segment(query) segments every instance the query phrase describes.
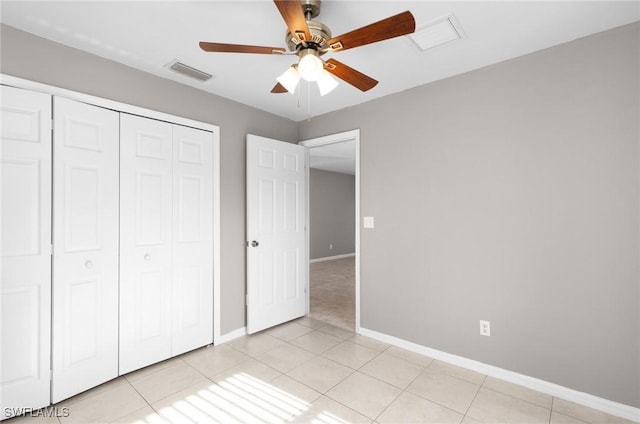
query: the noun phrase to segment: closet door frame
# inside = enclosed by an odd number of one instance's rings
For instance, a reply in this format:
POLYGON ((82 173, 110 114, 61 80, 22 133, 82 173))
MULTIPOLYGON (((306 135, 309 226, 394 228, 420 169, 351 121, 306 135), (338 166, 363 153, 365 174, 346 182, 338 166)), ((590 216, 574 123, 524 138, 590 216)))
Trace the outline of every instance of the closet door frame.
POLYGON ((0 73, 0 84, 39 92, 55 96, 59 96, 74 100, 117 111, 154 119, 212 132, 213 164, 213 298, 214 305, 213 320, 213 340, 216 345, 224 342, 228 337, 221 336, 220 269, 220 126, 206 123, 131 105, 62 88, 0 73))

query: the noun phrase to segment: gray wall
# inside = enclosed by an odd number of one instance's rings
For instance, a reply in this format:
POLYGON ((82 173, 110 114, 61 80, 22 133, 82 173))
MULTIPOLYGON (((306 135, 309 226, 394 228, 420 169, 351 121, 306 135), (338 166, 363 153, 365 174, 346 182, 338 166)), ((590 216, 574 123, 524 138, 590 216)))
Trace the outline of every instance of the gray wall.
POLYGON ((640 407, 639 178, 639 84, 640 26, 636 23, 489 67, 299 123, 300 139, 361 128, 361 215, 375 217, 376 229, 362 231, 361 318, 363 327, 630 405, 640 407), (491 338, 479 336, 480 319, 492 321, 491 338))
POLYGON ((130 104, 176 115, 220 126, 221 134, 221 304, 221 330, 223 334, 245 326, 245 136, 249 133, 293 142, 297 142, 297 123, 169 80, 160 78, 108 60, 2 25, 0 29, 0 72, 7 74, 130 104))
POLYGON ((355 177, 351 175, 315 169, 310 169, 310 258, 314 259, 353 253, 355 252, 355 177), (331 243, 333 248, 328 248, 331 243))

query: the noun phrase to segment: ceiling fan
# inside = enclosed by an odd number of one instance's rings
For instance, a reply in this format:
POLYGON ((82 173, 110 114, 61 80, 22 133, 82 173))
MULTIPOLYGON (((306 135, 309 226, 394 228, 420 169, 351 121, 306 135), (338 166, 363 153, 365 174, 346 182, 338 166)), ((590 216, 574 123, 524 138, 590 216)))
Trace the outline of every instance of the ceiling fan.
POLYGON ((277 79, 278 82, 270 92, 275 93, 294 92, 301 78, 307 81, 316 81, 321 95, 325 95, 339 84, 331 75, 335 76, 364 92, 374 87, 378 81, 332 58, 325 61, 319 58, 327 52, 337 52, 409 34, 415 32, 415 21, 413 15, 408 11, 395 15, 333 38, 329 27, 320 22, 312 20, 320 14, 320 0, 273 0, 287 25, 286 40, 287 48, 203 42, 198 45, 206 52, 244 53, 287 55, 297 55, 299 60, 277 79))

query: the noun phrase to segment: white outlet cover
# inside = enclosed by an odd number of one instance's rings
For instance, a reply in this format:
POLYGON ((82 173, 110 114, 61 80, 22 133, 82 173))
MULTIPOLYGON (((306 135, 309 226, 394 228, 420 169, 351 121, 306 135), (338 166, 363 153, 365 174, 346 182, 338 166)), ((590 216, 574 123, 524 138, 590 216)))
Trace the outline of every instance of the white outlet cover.
POLYGON ((488 321, 480 320, 480 335, 486 336, 490 336, 490 322, 488 321))
POLYGON ((364 218, 363 216, 363 227, 366 228, 374 228, 374 217, 365 216, 364 218))

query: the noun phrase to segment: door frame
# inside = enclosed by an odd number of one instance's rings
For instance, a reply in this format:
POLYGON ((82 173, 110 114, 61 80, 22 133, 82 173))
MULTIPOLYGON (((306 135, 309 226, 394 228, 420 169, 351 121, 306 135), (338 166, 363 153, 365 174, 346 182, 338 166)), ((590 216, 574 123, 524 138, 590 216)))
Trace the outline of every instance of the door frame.
MULTIPOLYGON (((360 173, 360 129, 352 130, 300 141, 299 144, 307 148, 307 158, 309 157, 309 149, 320 146, 350 141, 354 141, 355 149, 355 332, 360 334, 360 288, 361 284, 360 275, 360 173)), ((307 180, 307 210, 306 225, 309 230, 307 233, 307 250, 310 261, 310 191, 309 187, 310 181, 310 161, 307 159, 308 164, 306 182, 307 180)), ((310 311, 310 276, 309 278, 309 287, 307 291, 307 315, 310 311)))
POLYGON ((221 299, 220 248, 220 148, 220 126, 157 111, 83 93, 0 73, 0 84, 35 91, 54 96, 58 96, 117 111, 172 123, 212 132, 213 138, 213 264, 213 291, 214 301, 213 344, 219 344, 221 339, 221 299))

